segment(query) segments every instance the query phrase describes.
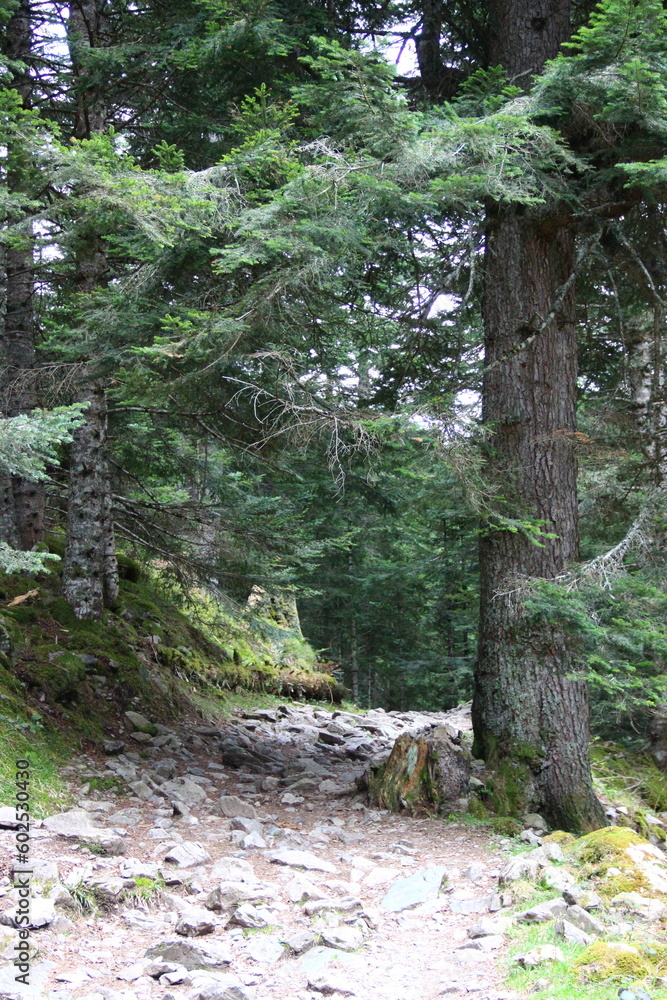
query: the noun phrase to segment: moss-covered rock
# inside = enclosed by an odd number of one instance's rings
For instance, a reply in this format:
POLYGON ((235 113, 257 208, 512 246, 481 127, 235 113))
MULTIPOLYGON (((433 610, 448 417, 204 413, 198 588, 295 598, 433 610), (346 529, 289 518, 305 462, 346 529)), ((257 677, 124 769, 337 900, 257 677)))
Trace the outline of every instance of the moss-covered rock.
POLYGON ((614 826, 596 830, 564 846, 567 855, 576 859, 583 867, 585 874, 596 882, 596 888, 601 894, 610 897, 622 892, 643 891, 648 894, 667 895, 667 859, 663 852, 629 828, 614 826))
POLYGON ((574 962, 573 967, 579 979, 585 982, 623 982, 627 980, 643 979, 652 972, 653 964, 638 945, 598 941, 586 948, 574 962))
POLYGON ((572 843, 576 839, 573 833, 560 830, 556 830, 544 837, 543 838, 543 843, 555 843, 561 845, 572 843))

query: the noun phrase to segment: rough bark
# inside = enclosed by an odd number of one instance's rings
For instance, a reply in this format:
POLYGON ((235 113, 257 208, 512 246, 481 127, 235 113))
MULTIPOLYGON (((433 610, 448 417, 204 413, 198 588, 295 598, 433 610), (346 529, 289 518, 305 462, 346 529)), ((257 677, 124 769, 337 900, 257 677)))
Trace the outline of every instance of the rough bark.
MULTIPOLYGON (((79 618, 98 618, 104 608, 113 606, 118 597, 119 579, 115 542, 110 474, 107 451, 107 409, 104 387, 100 382, 83 391, 83 398, 89 400, 85 423, 75 431, 71 450, 66 551, 63 567, 63 591, 79 618)), ((79 0, 69 6, 68 41, 73 73, 76 82, 74 136, 82 140, 101 130, 106 126, 106 105, 102 91, 90 81, 85 50, 108 44, 107 0, 79 0)), ((83 234, 77 249, 75 281, 79 294, 91 294, 108 283, 109 271, 103 241, 95 230, 83 234)))
MULTIPOLYGON (((32 239, 28 232, 7 246, 4 253, 5 300, 2 341, 2 410, 8 417, 31 412, 37 404, 32 373, 35 369, 34 270, 32 239)), ((29 550, 43 537, 45 492, 42 484, 13 476, 11 491, 3 489, 0 494, 0 521, 3 540, 29 550)), ((3 49, 9 59, 29 64, 32 50, 32 22, 28 0, 22 0, 6 27, 3 49)), ((25 107, 30 105, 32 81, 26 72, 15 77, 13 85, 20 95, 25 107)), ((10 166, 7 182, 10 190, 18 190, 22 181, 20 170, 10 166)), ((10 219, 15 225, 20 219, 10 219)), ((13 157, 10 149, 10 164, 13 157)))
POLYGON ((416 734, 403 733, 396 741, 389 757, 382 765, 373 767, 367 776, 370 798, 373 805, 396 812, 405 811, 413 815, 437 812, 446 814, 461 807, 460 799, 466 795, 469 788, 470 766, 469 755, 462 746, 455 743, 445 728, 439 728, 416 734))
MULTIPOLYGON (((529 580, 558 577, 578 554, 576 459, 574 451, 577 357, 573 287, 565 294, 555 317, 542 332, 535 334, 552 309, 556 294, 574 270, 574 231, 558 220, 563 213, 512 208, 488 211, 484 316, 486 372, 483 389, 483 420, 491 432, 485 469, 510 517, 543 523, 541 543, 536 546, 525 533, 503 529, 501 520, 484 531, 480 544, 481 600, 480 636, 473 708, 475 752, 495 768, 495 804, 510 812, 540 811, 552 825, 567 829, 591 829, 605 824, 604 813, 593 792, 590 772, 587 687, 577 676, 567 635, 559 623, 532 621, 524 605, 529 580)), ((548 3, 531 0, 495 0, 492 11, 492 63, 502 63, 511 78, 538 72, 569 34, 569 4, 564 0, 548 3)))
POLYGON ((113 543, 113 526, 109 504, 109 476, 106 455, 107 421, 106 397, 102 385, 97 385, 89 392, 85 423, 76 430, 70 456, 70 485, 67 521, 66 548, 63 565, 63 592, 79 618, 99 618, 106 604, 117 595, 118 576, 113 543), (113 566, 109 566, 109 555, 113 554, 113 566))
POLYGON ((74 80, 75 112, 73 131, 75 139, 85 139, 102 131, 106 127, 107 107, 103 91, 91 82, 87 57, 87 50, 105 46, 108 42, 109 29, 106 0, 77 0, 69 6, 67 33, 74 80))

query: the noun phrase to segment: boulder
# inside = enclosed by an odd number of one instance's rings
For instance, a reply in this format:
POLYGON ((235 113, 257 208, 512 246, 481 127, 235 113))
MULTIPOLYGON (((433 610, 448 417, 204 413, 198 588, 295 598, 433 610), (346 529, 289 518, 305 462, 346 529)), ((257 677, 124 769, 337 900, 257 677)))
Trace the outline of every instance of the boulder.
POLYGON ((125 844, 121 836, 114 832, 92 825, 89 813, 80 809, 75 809, 64 813, 56 814, 46 818, 43 823, 44 827, 54 833, 66 839, 75 840, 85 846, 89 846, 109 855, 124 855, 126 848, 125 844))
POLYGON ((144 733, 150 736, 157 736, 157 727, 141 714, 133 711, 128 711, 124 713, 124 718, 130 731, 144 733))
POLYGON ((243 817, 256 820, 259 817, 257 811, 253 805, 242 800, 236 796, 221 795, 219 802, 219 810, 221 815, 228 818, 243 817))
POLYGON ((430 900, 437 898, 441 887, 446 878, 446 868, 439 866, 418 872, 411 876, 394 882, 382 900, 380 906, 385 910, 392 912, 399 912, 430 900))
POLYGON ((187 970, 216 968, 223 968, 231 963, 232 958, 231 953, 227 945, 219 941, 193 941, 180 938, 163 940, 149 947, 145 953, 145 958, 154 958, 175 963, 184 966, 187 970))
POLYGON ((198 842, 183 842, 171 848, 165 856, 164 860, 169 863, 177 865, 180 868, 185 868, 203 864, 211 861, 211 857, 207 851, 198 842))
POLYGON ((388 759, 379 766, 372 766, 367 778, 371 802, 375 806, 397 812, 405 810, 411 814, 431 813, 436 811, 447 813, 456 807, 457 801, 467 794, 470 774, 470 756, 463 747, 454 742, 443 726, 416 734, 404 733, 399 736, 388 759))

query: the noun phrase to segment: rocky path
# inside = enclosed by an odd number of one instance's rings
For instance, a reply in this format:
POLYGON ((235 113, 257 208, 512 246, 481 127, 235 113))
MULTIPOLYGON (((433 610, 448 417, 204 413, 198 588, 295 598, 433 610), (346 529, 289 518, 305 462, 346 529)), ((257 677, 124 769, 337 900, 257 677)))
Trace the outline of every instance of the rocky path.
MULTIPOLYGON (((505 951, 496 876, 505 857, 487 832, 436 819, 410 819, 371 810, 357 784, 371 761, 387 754, 400 732, 444 724, 453 731, 470 728, 465 710, 430 716, 373 711, 355 716, 292 704, 274 710, 257 710, 214 728, 168 729, 128 712, 127 731, 105 745, 106 756, 76 760, 69 769, 79 808, 49 819, 33 833, 32 920, 35 925, 30 994, 52 1000, 305 1000, 327 996, 385 1000, 421 1000, 466 994, 496 1000, 513 995, 502 986, 499 960, 505 951), (110 795, 98 789, 119 778, 133 794, 110 795)), ((11 963, 16 932, 11 927, 18 899, 11 883, 13 830, 0 830, 5 875, 2 885, 0 997, 19 996, 11 963)))

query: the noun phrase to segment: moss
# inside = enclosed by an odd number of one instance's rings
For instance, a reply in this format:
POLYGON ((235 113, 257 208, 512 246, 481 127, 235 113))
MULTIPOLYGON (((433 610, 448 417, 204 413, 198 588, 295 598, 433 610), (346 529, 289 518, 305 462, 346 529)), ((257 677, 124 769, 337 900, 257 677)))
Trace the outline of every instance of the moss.
POLYGON ((569 844, 575 841, 576 837, 572 833, 561 830, 556 830, 542 838, 544 843, 555 843, 560 845, 569 844))
POLYGON ((500 816, 495 816, 490 818, 491 827, 497 834, 508 837, 517 836, 522 830, 522 825, 519 821, 512 817, 500 816))
POLYGON ((483 820, 488 819, 489 815, 488 811, 477 795, 471 795, 468 802, 467 812, 476 819, 483 820))
POLYGON ((573 842, 573 851, 582 862, 596 863, 605 861, 614 862, 622 862, 626 861, 625 849, 630 846, 646 843, 641 837, 629 828, 614 826, 602 828, 587 834, 573 842))
POLYGON ((566 853, 577 860, 582 867, 584 876, 595 881, 597 892, 606 897, 611 897, 621 892, 626 892, 651 889, 650 882, 626 851, 629 846, 646 844, 646 841, 630 828, 614 826, 596 830, 564 846, 566 853))
POLYGON ((486 781, 489 791, 488 802, 493 811, 499 816, 518 816, 526 812, 528 807, 527 790, 530 784, 531 777, 529 768, 520 760, 505 759, 498 763, 495 770, 486 781))
POLYGON ((614 946, 607 943, 598 941, 586 948, 572 965, 577 975, 582 981, 600 982, 619 981, 642 979, 652 972, 652 963, 639 946, 614 946))

